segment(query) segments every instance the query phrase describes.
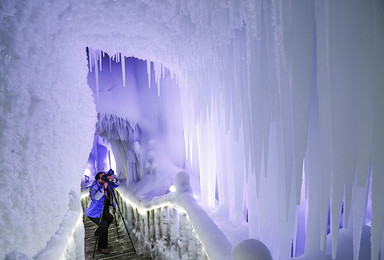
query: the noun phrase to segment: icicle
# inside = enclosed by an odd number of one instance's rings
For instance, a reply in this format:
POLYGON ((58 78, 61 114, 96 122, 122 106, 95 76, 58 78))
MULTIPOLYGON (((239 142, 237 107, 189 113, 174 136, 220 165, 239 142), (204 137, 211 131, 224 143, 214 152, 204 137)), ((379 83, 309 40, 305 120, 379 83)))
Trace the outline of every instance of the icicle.
POLYGON ((96 89, 96 93, 97 95, 95 96, 99 97, 99 87, 98 74, 99 70, 98 69, 98 63, 96 60, 95 65, 95 73, 96 89))
POLYGON ((164 71, 165 67, 161 64, 161 77, 164 78, 164 74, 165 76, 164 71))
POLYGON ((112 71, 111 62, 111 56, 109 56, 109 65, 110 73, 112 71))
POLYGON ((148 85, 149 90, 151 87, 151 61, 148 60, 146 61, 147 69, 148 85))
POLYGON ((123 84, 124 88, 126 86, 125 84, 126 80, 125 75, 125 57, 122 53, 121 56, 121 60, 122 76, 123 84))
POLYGON ((154 67, 155 77, 156 81, 155 79, 156 84, 158 84, 160 80, 161 76, 161 64, 157 63, 154 63, 154 67))
POLYGON ((88 48, 88 54, 89 66, 89 70, 91 73, 93 69, 92 66, 93 68, 92 61, 92 52, 91 48, 88 48))
POLYGON ((100 71, 102 71, 102 56, 103 58, 102 52, 100 49, 98 53, 98 58, 100 71))

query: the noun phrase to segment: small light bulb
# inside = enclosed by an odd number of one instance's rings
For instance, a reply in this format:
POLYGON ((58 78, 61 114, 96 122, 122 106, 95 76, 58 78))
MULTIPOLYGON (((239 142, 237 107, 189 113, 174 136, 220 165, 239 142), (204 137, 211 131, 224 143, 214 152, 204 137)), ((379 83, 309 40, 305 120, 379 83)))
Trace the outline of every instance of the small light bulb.
POLYGON ((176 191, 176 187, 172 184, 169 188, 170 193, 171 192, 175 192, 176 191))

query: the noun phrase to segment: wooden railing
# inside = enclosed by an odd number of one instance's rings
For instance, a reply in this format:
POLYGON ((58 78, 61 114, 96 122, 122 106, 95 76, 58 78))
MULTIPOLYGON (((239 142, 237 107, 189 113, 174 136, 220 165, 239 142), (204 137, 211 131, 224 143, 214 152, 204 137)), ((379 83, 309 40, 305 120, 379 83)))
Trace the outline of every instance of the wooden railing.
MULTIPOLYGON (((149 253, 154 259, 180 259, 197 260, 204 259, 221 260, 232 259, 231 254, 232 246, 223 233, 209 217, 200 207, 194 198, 189 185, 189 176, 184 172, 179 172, 176 176, 175 182, 176 192, 165 194, 164 196, 155 198, 148 202, 143 202, 137 198, 126 188, 122 187, 118 187, 116 193, 118 205, 126 223, 134 244, 136 250, 139 254, 144 252, 149 253)), ((83 209, 87 207, 89 202, 89 196, 82 198, 83 209)), ((123 229, 125 225, 121 225, 123 229)))

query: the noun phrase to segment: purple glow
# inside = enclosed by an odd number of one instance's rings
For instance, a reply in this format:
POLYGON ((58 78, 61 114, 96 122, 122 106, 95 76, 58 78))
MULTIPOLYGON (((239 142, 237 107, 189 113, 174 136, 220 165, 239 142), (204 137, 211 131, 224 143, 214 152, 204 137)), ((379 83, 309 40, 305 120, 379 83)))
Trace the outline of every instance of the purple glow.
MULTIPOLYGON (((158 76, 159 70, 154 69, 159 67, 152 62, 144 61, 132 57, 128 58, 118 54, 111 58, 108 53, 102 52, 97 50, 89 49, 88 55, 94 66, 88 75, 88 83, 94 94, 96 108, 99 114, 99 121, 96 125, 96 133, 106 139, 116 160, 116 172, 129 183, 133 184, 137 182, 145 183, 152 176, 161 174, 163 177, 157 190, 150 192, 154 194, 165 192, 172 181, 176 173, 172 168, 184 167, 185 163, 183 130, 182 126, 179 88, 167 68, 160 66, 160 76, 158 76), (160 83, 163 88, 160 92, 160 83)), ((97 145, 97 169, 104 171, 109 168, 107 164, 107 153, 103 145, 97 145)))

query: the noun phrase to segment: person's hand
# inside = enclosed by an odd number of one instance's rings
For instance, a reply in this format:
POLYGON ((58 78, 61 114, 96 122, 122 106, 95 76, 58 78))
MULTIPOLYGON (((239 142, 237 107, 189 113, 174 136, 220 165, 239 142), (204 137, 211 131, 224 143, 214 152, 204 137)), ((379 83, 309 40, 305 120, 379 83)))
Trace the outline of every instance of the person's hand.
POLYGON ((116 180, 115 179, 114 176, 110 175, 112 176, 108 176, 107 178, 112 181, 116 180))
POLYGON ((104 188, 105 191, 108 187, 108 182, 104 182, 103 186, 104 188))

